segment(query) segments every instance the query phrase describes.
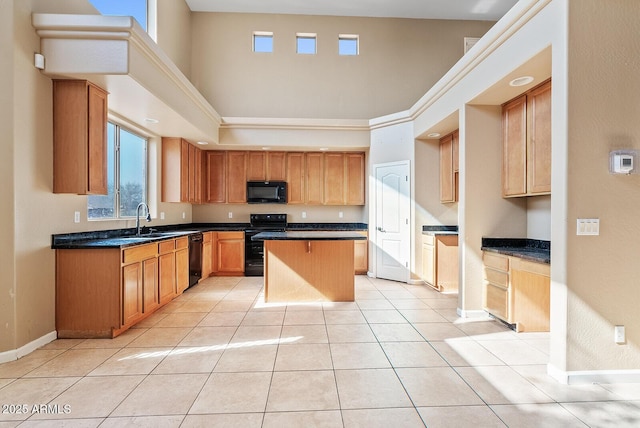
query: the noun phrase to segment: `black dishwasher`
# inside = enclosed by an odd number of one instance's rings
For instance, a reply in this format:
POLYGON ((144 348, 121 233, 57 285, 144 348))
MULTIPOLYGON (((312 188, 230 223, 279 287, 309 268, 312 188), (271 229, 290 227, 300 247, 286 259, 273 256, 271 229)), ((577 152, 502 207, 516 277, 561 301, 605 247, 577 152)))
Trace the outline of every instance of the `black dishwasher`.
POLYGON ((202 276, 202 257, 203 235, 202 233, 194 233, 189 236, 189 287, 196 285, 202 276))

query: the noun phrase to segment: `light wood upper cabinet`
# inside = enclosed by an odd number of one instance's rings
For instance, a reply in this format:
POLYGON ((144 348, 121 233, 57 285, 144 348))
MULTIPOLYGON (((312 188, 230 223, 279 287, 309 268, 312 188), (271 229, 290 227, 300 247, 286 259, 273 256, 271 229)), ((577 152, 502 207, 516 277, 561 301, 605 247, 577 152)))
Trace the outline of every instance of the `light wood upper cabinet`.
POLYGON ((227 154, 227 203, 246 203, 246 199, 247 163, 247 152, 233 151, 229 151, 227 154))
POLYGON ((202 182, 203 178, 202 163, 202 151, 185 140, 177 137, 162 137, 162 202, 202 203, 202 182))
POLYGON ((502 171, 503 197, 526 196, 532 195, 549 194, 551 189, 551 82, 548 81, 513 100, 503 105, 503 166, 502 171))
POLYGON ((267 157, 265 152, 259 151, 252 151, 247 153, 247 164, 246 181, 265 181, 267 176, 266 163, 267 157))
POLYGON ((267 169, 266 180, 271 181, 284 181, 287 179, 286 162, 286 152, 267 152, 267 169))
POLYGON ((288 191, 288 204, 301 204, 305 203, 305 153, 291 152, 286 154, 286 180, 288 184, 287 193, 288 191))
POLYGON ((306 184, 305 193, 305 202, 308 204, 322 204, 324 201, 324 196, 323 192, 324 186, 324 158, 322 153, 305 153, 305 180, 306 184))
POLYGON ((440 157, 440 202, 447 203, 457 202, 458 198, 457 184, 458 168, 459 163, 458 159, 458 130, 440 139, 439 147, 440 157))
POLYGON ((222 203, 226 202, 226 152, 220 151, 207 151, 206 155, 207 159, 206 186, 206 196, 205 201, 208 203, 222 203))
POLYGON ((53 193, 100 194, 107 194, 107 92, 87 81, 81 80, 53 80, 54 166, 53 193))
POLYGON ((345 173, 346 185, 346 205, 365 205, 365 182, 366 178, 365 171, 365 158, 364 153, 348 153, 345 155, 346 169, 345 173))
POLYGON ((345 155, 342 153, 324 153, 324 204, 329 205, 345 205, 345 155))

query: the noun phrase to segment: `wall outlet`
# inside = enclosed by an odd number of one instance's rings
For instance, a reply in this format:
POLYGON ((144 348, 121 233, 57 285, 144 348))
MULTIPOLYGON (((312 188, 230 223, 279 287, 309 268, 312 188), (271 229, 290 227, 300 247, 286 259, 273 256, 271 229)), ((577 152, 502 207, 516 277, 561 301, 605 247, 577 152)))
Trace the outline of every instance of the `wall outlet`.
POLYGON ((231 219, 233 218, 233 212, 228 212, 228 218, 231 219))
POLYGON ((614 327, 614 340, 616 344, 622 344, 626 343, 626 340, 625 327, 619 325, 614 327))
POLYGON ((577 228, 576 235, 599 235, 599 219, 577 219, 577 228))
POLYGON ((343 218, 343 213, 341 210, 339 213, 339 218, 343 218))
POLYGON ((186 219, 186 213, 184 212, 182 212, 182 219, 186 219))
POLYGON ((165 214, 164 212, 160 212, 160 219, 163 220, 165 219, 165 214))
POLYGON ((76 223, 80 223, 80 213, 79 211, 75 211, 74 214, 74 222, 76 223))
POLYGON ((307 215, 305 211, 304 210, 301 214, 301 216, 303 219, 307 217, 307 215))

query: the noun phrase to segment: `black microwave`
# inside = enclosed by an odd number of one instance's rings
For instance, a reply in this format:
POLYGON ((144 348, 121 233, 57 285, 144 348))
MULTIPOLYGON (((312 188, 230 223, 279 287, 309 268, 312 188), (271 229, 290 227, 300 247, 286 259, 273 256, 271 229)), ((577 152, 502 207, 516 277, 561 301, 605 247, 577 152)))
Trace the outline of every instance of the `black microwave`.
POLYGON ((287 203, 287 183, 283 181, 247 181, 247 203, 287 203))

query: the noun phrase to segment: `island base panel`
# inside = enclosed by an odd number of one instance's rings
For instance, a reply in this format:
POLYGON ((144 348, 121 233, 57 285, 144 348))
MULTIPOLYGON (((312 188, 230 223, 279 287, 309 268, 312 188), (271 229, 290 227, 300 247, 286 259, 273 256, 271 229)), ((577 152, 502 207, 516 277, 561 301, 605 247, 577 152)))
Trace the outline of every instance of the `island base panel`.
POLYGON ((298 240, 266 240, 265 245, 265 302, 277 302, 300 301, 304 302, 321 301, 354 301, 354 245, 352 240, 320 241, 298 240))

